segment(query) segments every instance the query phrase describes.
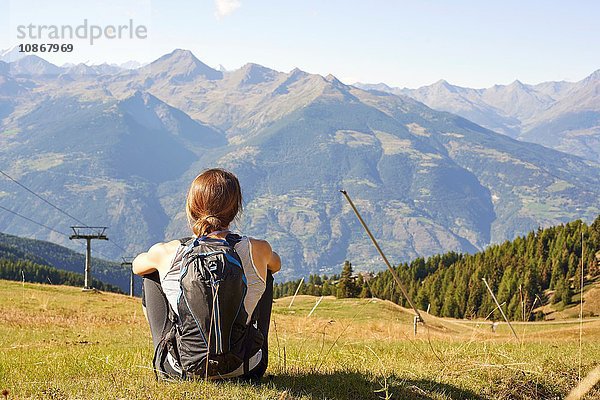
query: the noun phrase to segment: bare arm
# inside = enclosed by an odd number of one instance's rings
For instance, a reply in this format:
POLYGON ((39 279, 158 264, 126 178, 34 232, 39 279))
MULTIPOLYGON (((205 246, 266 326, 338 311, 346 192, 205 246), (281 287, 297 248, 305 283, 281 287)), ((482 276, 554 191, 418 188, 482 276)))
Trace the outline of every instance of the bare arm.
POLYGON ((281 260, 279 255, 274 251, 272 251, 271 254, 271 258, 269 262, 267 264, 267 269, 273 273, 280 271, 281 267, 281 260))
POLYGON ((147 252, 139 254, 133 261, 132 265, 132 269, 135 274, 144 275, 158 270, 159 272, 164 271, 168 268, 172 258, 179 244, 179 241, 172 241, 167 243, 158 243, 151 247, 147 252))
POLYGON ((252 250, 252 258, 263 279, 265 279, 268 271, 275 273, 281 269, 281 261, 279 255, 273 251, 270 245, 267 241, 255 239, 251 238, 252 250))

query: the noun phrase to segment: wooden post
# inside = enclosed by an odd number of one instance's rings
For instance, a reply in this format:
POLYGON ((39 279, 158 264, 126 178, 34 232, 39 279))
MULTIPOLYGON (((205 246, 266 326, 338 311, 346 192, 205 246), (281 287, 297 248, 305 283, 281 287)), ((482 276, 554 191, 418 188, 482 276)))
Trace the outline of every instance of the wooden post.
POLYGON ((304 280, 304 278, 302 278, 297 288, 289 305, 288 308, 291 308, 302 284, 304 280))
POLYGON ((363 227, 382 258, 400 289, 405 298, 408 302, 415 313, 418 317, 420 322, 425 323, 425 322, 414 303, 413 302, 395 270, 390 263, 366 224, 346 191, 344 190, 340 190, 348 202, 363 227))
POLYGON ((322 300, 324 296, 321 296, 317 301, 313 308, 312 309, 307 316, 308 317, 310 317, 318 306, 322 300))
POLYGON ((498 309, 507 323, 516 339, 518 340, 518 337, 515 331, 505 314, 497 300, 493 292, 487 282, 485 278, 482 278, 482 279, 491 295, 498 309))

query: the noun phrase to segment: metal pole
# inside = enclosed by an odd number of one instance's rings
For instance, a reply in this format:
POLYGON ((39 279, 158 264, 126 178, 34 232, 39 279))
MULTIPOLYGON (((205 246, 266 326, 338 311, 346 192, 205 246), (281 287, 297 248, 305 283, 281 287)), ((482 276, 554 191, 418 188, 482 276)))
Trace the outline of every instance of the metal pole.
POLYGON ((85 269, 84 280, 84 289, 90 289, 91 281, 91 238, 86 238, 86 245, 87 243, 86 250, 85 269))
POLYGON ((412 301, 407 292, 399 277, 394 269, 384 254, 379 245, 366 224, 350 198, 348 194, 345 190, 339 190, 345 197, 371 240, 375 246, 380 255, 383 259, 392 275, 399 287, 402 293, 414 311, 420 322, 426 324, 420 313, 412 301))
POLYGON ((132 297, 134 296, 134 274, 132 268, 132 259, 128 257, 122 257, 123 262, 121 264, 122 267, 130 269, 129 296, 132 297))
POLYGON ((133 297, 134 295, 134 274, 132 269, 130 272, 130 289, 129 293, 130 297, 133 297))
POLYGON ((91 285, 92 285, 91 272, 92 263, 91 254, 91 239, 108 240, 108 238, 105 233, 107 227, 91 227, 87 226, 83 227, 77 226, 71 226, 74 234, 69 236, 69 240, 82 239, 86 239, 86 245, 85 266, 84 275, 84 286, 83 291, 92 290, 91 285))
POLYGON ((482 278, 482 279, 491 295, 498 309, 507 323, 516 339, 518 340, 518 337, 514 329, 505 314, 497 300, 493 292, 487 282, 485 278, 482 278))

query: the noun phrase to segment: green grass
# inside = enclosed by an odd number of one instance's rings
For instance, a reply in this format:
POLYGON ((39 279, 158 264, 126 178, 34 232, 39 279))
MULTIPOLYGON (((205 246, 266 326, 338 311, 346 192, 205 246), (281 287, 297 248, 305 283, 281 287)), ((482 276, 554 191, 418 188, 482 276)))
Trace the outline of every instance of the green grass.
MULTIPOLYGON (((300 295, 289 309, 290 297, 275 301, 270 336, 270 365, 263 383, 254 385, 236 382, 156 382, 150 367, 152 352, 149 331, 140 306, 140 300, 109 293, 83 293, 77 288, 0 281, 0 389, 10 390, 9 398, 84 399, 197 399, 375 399, 388 397, 395 399, 537 399, 561 398, 578 382, 578 324, 550 325, 532 324, 515 326, 521 340, 512 339, 506 326, 500 326, 496 334, 492 333, 488 323, 476 324, 424 315, 429 328, 421 327, 415 337, 412 332, 412 315, 389 301, 325 298, 310 318, 307 317, 317 298, 300 295)), ((600 322, 584 323, 583 358, 583 375, 600 360, 600 322)), ((587 396, 591 399, 600 395, 598 388, 587 396)))

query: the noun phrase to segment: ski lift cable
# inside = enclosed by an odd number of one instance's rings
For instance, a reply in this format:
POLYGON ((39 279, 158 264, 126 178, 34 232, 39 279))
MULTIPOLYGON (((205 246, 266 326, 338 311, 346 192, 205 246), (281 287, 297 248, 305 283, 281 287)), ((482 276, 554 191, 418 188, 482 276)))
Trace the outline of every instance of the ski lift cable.
POLYGON ((19 213, 4 207, 0 205, 0 209, 13 214, 30 222, 40 226, 51 231, 67 237, 69 236, 65 233, 57 230, 44 224, 38 222, 30 218, 19 213))
POLYGON ((0 169, 0 174, 4 175, 5 177, 21 187, 55 209, 86 227, 90 227, 80 220, 61 208, 56 205, 35 192, 31 189, 20 182, 6 173, 0 169))
MULTIPOLYGON (((7 208, 1 205, 0 204, 0 209, 10 213, 28 221, 39 226, 61 235, 69 238, 69 235, 56 229, 34 220, 13 210, 7 208)), ((108 260, 111 258, 101 252, 96 250, 96 253, 108 260)), ((81 246, 85 248, 84 244, 80 242, 76 242, 81 246)))
MULTIPOLYGON (((79 219, 55 204, 34 191, 5 172, 0 169, 0 173, 5 177, 44 202, 63 214, 80 224, 85 228, 93 228, 88 225, 79 219)), ((128 251, 122 246, 117 243, 113 240, 108 242, 111 243, 120 250, 125 253, 128 251)), ((43 226, 51 230, 53 229, 45 226, 43 226)), ((39 223, 32 221, 33 222, 39 225, 39 223)), ((9 212, 13 211, 8 210, 9 212)))

